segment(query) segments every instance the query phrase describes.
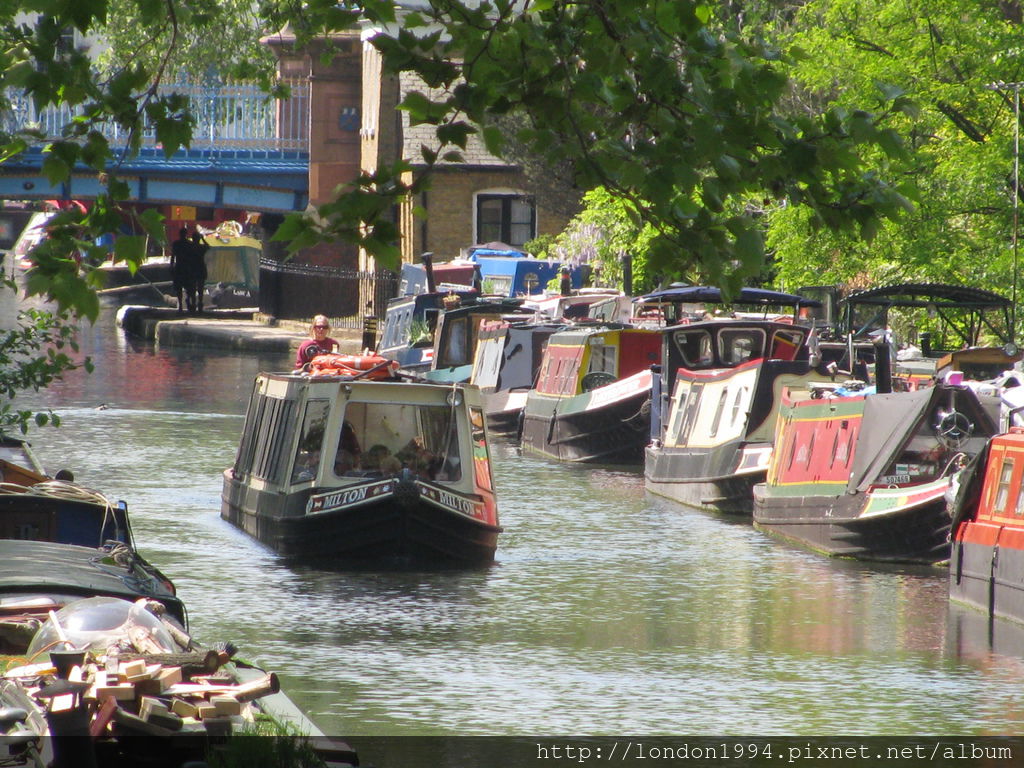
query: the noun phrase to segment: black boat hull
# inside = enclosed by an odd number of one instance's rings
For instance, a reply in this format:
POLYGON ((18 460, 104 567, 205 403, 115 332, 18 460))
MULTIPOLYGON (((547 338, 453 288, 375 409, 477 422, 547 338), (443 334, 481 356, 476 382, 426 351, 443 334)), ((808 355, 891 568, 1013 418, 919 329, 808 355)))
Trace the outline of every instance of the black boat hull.
POLYGON ((403 493, 399 491, 358 506, 303 514, 281 514, 244 508, 227 497, 222 506, 222 517, 269 547, 287 560, 330 562, 340 567, 383 562, 475 566, 493 562, 500 528, 444 507, 416 492, 403 493))
POLYGON ((867 515, 861 513, 865 501, 862 494, 843 497, 807 497, 775 499, 756 498, 753 527, 782 539, 831 556, 881 562, 936 564, 949 560, 951 519, 941 495, 929 501, 888 513, 867 515))

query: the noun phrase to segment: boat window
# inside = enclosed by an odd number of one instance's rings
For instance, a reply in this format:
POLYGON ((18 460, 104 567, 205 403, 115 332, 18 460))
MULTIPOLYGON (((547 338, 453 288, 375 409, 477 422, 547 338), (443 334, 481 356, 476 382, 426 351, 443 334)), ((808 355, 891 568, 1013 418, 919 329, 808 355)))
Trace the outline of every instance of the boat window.
POLYGON ((732 408, 731 425, 735 426, 738 418, 744 411, 742 407, 744 395, 747 391, 747 387, 740 387, 736 393, 732 408))
POLYGON ((682 424, 683 417, 687 410, 689 397, 693 389, 688 389, 683 381, 677 381, 676 390, 672 400, 671 420, 666 433, 666 443, 675 444, 679 442, 679 434, 682 424))
POLYGON ((291 483, 306 482, 315 479, 319 467, 325 432, 327 416, 329 412, 330 404, 328 400, 312 400, 307 403, 292 469, 291 483))
POLYGON ((240 442, 239 448, 234 469, 236 476, 247 475, 251 469, 253 453, 266 398, 255 390, 250 398, 244 423, 242 438, 240 442))
POLYGON ((482 409, 474 407, 470 409, 470 420, 473 445, 473 455, 474 475, 478 488, 489 491, 493 491, 493 484, 490 467, 489 452, 484 424, 485 418, 482 409))
POLYGON ((835 466, 838 458, 839 446, 843 435, 841 430, 838 429, 834 431, 834 436, 830 463, 829 465, 830 469, 835 466))
POLYGON ((616 347, 613 345, 604 344, 604 337, 600 336, 590 338, 590 356, 588 372, 604 372, 614 374, 616 373, 616 347))
POLYGON ((462 478, 462 457, 459 450, 457 413, 450 406, 394 403, 372 403, 355 401, 348 404, 344 413, 342 432, 338 435, 335 468, 336 475, 348 477, 394 476, 406 469, 424 479, 453 482, 462 478), (351 434, 346 434, 347 427, 351 429, 351 434))
POLYGON ((1018 481, 1018 493, 1015 506, 1013 511, 1016 517, 1024 516, 1024 479, 1018 481))
POLYGON ((771 359, 786 360, 794 360, 796 357, 804 338, 803 332, 791 330, 780 330, 773 333, 770 355, 771 359))
POLYGON ((728 395, 728 389, 723 389, 716 407, 710 430, 710 437, 716 437, 721 421, 728 395))
POLYGON ((674 333, 674 342, 682 357, 684 364, 689 367, 700 367, 712 364, 714 360, 711 334, 702 330, 681 330, 674 333))
POLYGON ((444 323, 447 330, 445 347, 440 350, 440 358, 436 363, 438 367, 462 366, 469 362, 468 355, 468 317, 461 317, 444 323))
POLYGON ((251 399, 235 469, 237 476, 251 475, 279 485, 282 480, 284 467, 281 459, 283 447, 290 444, 293 421, 294 401, 258 395, 251 399))
POLYGON ((765 337, 764 332, 760 329, 742 328, 744 329, 723 329, 719 334, 719 354, 724 365, 733 366, 741 364, 751 359, 761 357, 763 353, 765 337))
POLYGON ((998 487, 996 494, 996 498, 993 507, 993 511, 1005 513, 1009 511, 1007 504, 1011 485, 1014 463, 1012 459, 1004 458, 1000 472, 998 487))

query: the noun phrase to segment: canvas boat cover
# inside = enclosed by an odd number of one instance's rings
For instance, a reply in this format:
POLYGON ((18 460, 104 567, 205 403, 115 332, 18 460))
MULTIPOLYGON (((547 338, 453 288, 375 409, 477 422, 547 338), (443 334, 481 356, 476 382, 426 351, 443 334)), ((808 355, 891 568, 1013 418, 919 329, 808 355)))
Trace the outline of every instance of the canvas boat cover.
POLYGON ((976 434, 992 434, 995 427, 972 391, 966 389, 937 385, 915 391, 870 395, 866 397, 861 428, 857 440, 856 451, 847 490, 851 493, 864 491, 879 478, 892 463, 923 419, 954 397, 956 409, 962 411, 976 427, 976 434))
MULTIPOLYGON (((704 286, 683 286, 681 287, 672 287, 644 295, 638 300, 643 302, 656 301, 687 303, 723 303, 720 288, 704 286)), ((739 294, 733 297, 733 303, 740 304, 771 305, 814 307, 822 306, 819 301, 792 294, 765 289, 747 287, 740 290, 739 294)))
POLYGON ((163 588, 156 585, 153 579, 142 577, 118 565, 102 562, 105 553, 98 549, 48 542, 25 540, 0 540, 0 594, 23 593, 80 594, 84 596, 105 595, 119 597, 133 601, 141 597, 152 597, 166 604, 179 606, 177 613, 181 613, 180 602, 163 588))

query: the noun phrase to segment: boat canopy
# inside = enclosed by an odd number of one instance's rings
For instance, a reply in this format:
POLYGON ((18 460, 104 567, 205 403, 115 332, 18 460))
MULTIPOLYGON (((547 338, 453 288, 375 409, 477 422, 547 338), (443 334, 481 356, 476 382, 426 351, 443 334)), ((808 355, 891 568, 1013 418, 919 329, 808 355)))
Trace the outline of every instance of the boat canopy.
POLYGON ((1012 300, 989 290, 968 286, 937 283, 903 283, 877 287, 852 293, 839 300, 842 321, 839 330, 844 336, 851 333, 857 338, 862 338, 887 324, 887 313, 890 308, 923 309, 931 316, 942 320, 959 338, 955 345, 976 346, 981 331, 986 327, 1004 342, 1012 341, 1011 317, 1012 300), (988 318, 991 312, 1002 313, 1002 327, 995 326, 988 318))
MULTIPOLYGON (((644 302, 701 303, 725 303, 720 288, 707 286, 679 286, 661 290, 641 296, 637 301, 644 302)), ((821 305, 819 301, 792 294, 767 289, 746 287, 741 289, 737 295, 732 298, 732 303, 765 306, 783 306, 816 307, 821 305)))
POLYGON ((970 412, 963 414, 973 426, 975 435, 990 435, 996 428, 970 389, 935 386, 908 392, 869 395, 866 399, 862 424, 857 440, 857 446, 847 488, 850 493, 865 491, 881 477, 903 449, 911 435, 916 432, 920 423, 941 408, 944 400, 948 402, 949 414, 958 409, 970 408, 970 412))
POLYGON ((143 597, 149 597, 164 603, 172 614, 184 622, 185 612, 183 604, 161 584, 154 580, 155 574, 136 569, 127 570, 111 564, 104 564, 104 554, 98 549, 58 543, 27 540, 0 540, 0 562, 5 566, 0 572, 0 595, 25 593, 93 596, 102 595, 121 597, 130 601, 143 597))

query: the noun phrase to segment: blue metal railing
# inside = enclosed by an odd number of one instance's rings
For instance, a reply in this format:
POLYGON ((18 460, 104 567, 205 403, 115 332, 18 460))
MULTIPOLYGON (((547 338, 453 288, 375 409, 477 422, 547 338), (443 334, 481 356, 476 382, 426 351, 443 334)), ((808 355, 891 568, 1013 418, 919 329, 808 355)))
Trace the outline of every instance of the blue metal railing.
MULTIPOLYGON (((283 81, 291 89, 288 99, 273 99, 255 84, 221 84, 214 87, 184 83, 163 84, 158 90, 161 95, 176 93, 189 98, 191 113, 196 120, 191 145, 193 149, 210 150, 308 151, 309 99, 308 82, 297 81, 283 81)), ((59 138, 63 128, 77 112, 65 106, 37 110, 31 99, 21 92, 8 89, 4 94, 10 105, 9 109, 0 109, 0 130, 11 133, 28 128, 38 129, 49 139, 59 138)), ((129 136, 118 126, 107 123, 99 128, 113 146, 124 146, 129 136)), ((143 146, 157 146, 155 131, 149 128, 143 136, 143 146)))

